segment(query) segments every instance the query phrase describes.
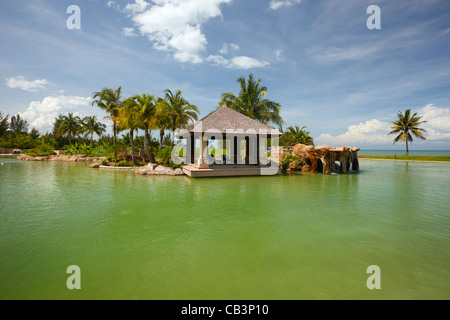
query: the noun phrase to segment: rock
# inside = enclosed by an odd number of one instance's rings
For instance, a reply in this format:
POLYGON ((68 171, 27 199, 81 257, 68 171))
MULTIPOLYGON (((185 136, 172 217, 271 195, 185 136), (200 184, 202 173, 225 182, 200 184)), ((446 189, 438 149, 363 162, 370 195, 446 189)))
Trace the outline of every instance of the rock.
POLYGON ((293 162, 290 162, 289 166, 289 170, 294 171, 298 171, 302 169, 301 165, 296 161, 291 161, 293 162))
POLYGON ((98 163, 93 163, 89 165, 89 168, 99 168, 102 164, 102 162, 96 162, 98 163))
POLYGON ((331 162, 330 151, 331 147, 327 145, 323 146, 319 146, 314 148, 314 153, 315 151, 316 156, 322 163, 322 172, 325 174, 331 174, 331 162))
POLYGON ((183 171, 180 168, 174 169, 167 167, 159 165, 154 164, 150 164, 148 165, 140 168, 135 171, 135 174, 144 175, 164 175, 175 176, 184 175, 183 171))
POLYGON ((352 150, 352 158, 351 156, 352 170, 355 171, 359 172, 359 161, 357 155, 357 154, 360 149, 361 148, 357 148, 355 146, 352 150))

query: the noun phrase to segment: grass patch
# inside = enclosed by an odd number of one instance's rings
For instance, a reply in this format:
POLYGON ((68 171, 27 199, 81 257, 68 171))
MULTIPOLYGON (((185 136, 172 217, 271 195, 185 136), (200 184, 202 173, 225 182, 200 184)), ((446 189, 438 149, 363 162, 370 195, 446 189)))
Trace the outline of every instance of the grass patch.
POLYGON ((358 158, 363 159, 374 159, 387 160, 391 160, 422 161, 433 161, 446 162, 450 162, 450 156, 395 156, 378 156, 362 155, 358 155, 358 158))

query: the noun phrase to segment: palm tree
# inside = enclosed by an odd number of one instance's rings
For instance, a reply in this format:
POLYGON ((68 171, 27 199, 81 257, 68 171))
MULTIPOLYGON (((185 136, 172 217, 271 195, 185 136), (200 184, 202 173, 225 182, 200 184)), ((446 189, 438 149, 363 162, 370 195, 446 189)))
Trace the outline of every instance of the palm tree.
POLYGON ((256 81, 253 78, 253 74, 250 74, 248 81, 242 77, 236 80, 240 86, 240 91, 237 97, 232 93, 224 93, 219 104, 221 106, 226 106, 247 116, 266 124, 272 123, 277 125, 281 125, 284 122, 279 114, 280 113, 281 105, 265 98, 267 95, 267 88, 263 86, 260 86, 261 78, 256 81))
POLYGON ((172 145, 174 145, 175 135, 175 131, 180 128, 182 128, 191 121, 198 120, 199 110, 195 105, 192 105, 182 97, 182 90, 177 90, 174 95, 168 88, 165 92, 165 99, 167 102, 167 110, 170 120, 170 125, 169 127, 172 131, 172 145))
POLYGON ((138 112, 140 117, 140 126, 144 131, 144 148, 146 152, 148 160, 151 162, 154 160, 150 151, 149 144, 149 131, 154 128, 157 120, 156 115, 158 111, 158 104, 155 100, 154 95, 146 94, 138 95, 130 98, 134 103, 136 112, 138 112))
POLYGON ((165 132, 165 131, 169 129, 171 122, 170 116, 169 113, 169 106, 166 100, 159 98, 157 102, 158 107, 158 111, 155 115, 155 128, 159 129, 160 140, 159 147, 160 151, 162 149, 165 132))
POLYGON ((134 131, 137 130, 140 124, 140 115, 138 107, 136 102, 133 98, 129 98, 123 103, 124 107, 120 108, 118 115, 115 122, 117 122, 119 128, 123 130, 129 129, 131 146, 131 150, 132 160, 135 165, 139 165, 135 158, 134 149, 134 131))
POLYGON ((0 111, 0 137, 6 134, 10 127, 9 119, 9 115, 4 116, 0 111))
POLYGON ((409 156, 409 151, 408 142, 413 142, 413 138, 412 135, 423 140, 427 140, 422 134, 427 131, 419 126, 428 121, 421 121, 422 116, 417 116, 417 113, 414 113, 411 117, 411 110, 407 109, 404 114, 399 111, 397 115, 398 119, 392 122, 393 126, 391 127, 392 131, 387 134, 392 135, 398 134, 394 140, 394 144, 399 141, 403 142, 404 140, 406 143, 406 156, 409 156))
MULTIPOLYGON (((121 86, 119 86, 117 90, 106 88, 100 91, 93 94, 93 98, 92 105, 96 104, 100 108, 105 111, 110 115, 104 118, 110 118, 113 122, 114 145, 117 143, 117 129, 116 120, 118 116, 118 113, 121 107, 123 102, 121 98, 121 86)), ((117 160, 117 153, 118 152, 114 151, 115 163, 117 160)))
POLYGON ((106 125, 102 123, 97 121, 97 117, 95 116, 89 116, 91 117, 86 117, 82 119, 81 126, 81 131, 84 132, 84 137, 86 137, 90 135, 90 145, 92 149, 93 143, 93 137, 94 133, 98 135, 99 137, 104 133, 106 132, 106 125))
POLYGON ((62 115, 59 116, 55 121, 54 126, 56 133, 56 137, 59 137, 67 135, 67 136, 69 140, 69 145, 71 145, 72 139, 74 137, 79 134, 81 126, 81 122, 80 117, 72 115, 74 114, 69 112, 68 116, 62 115))
POLYGON ((285 139, 286 143, 290 145, 301 144, 310 145, 314 145, 314 143, 313 139, 310 135, 310 132, 305 130, 307 126, 303 126, 301 129, 298 125, 294 127, 290 126, 284 134, 285 139))

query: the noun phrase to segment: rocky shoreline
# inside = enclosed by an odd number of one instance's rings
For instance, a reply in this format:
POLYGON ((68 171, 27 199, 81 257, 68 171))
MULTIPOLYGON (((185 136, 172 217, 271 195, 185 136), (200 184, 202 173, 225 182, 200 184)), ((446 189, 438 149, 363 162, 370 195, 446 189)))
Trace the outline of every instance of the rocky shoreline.
POLYGON ((60 162, 100 162, 106 159, 105 157, 89 157, 85 155, 53 155, 41 157, 37 156, 31 156, 24 154, 22 154, 17 157, 17 160, 30 161, 37 161, 60 162))

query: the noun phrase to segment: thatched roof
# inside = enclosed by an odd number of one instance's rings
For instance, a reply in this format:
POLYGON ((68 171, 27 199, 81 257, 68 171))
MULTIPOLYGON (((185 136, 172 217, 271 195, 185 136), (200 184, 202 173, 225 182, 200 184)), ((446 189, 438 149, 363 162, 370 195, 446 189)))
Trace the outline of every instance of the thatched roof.
POLYGON ((266 125, 258 121, 244 115, 225 106, 222 106, 209 114, 194 124, 188 127, 187 130, 192 133, 207 132, 205 131, 212 130, 226 134, 228 130, 242 130, 245 132, 251 130, 255 130, 257 134, 261 130, 266 130, 267 134, 278 135, 282 135, 277 129, 273 129, 266 125))

